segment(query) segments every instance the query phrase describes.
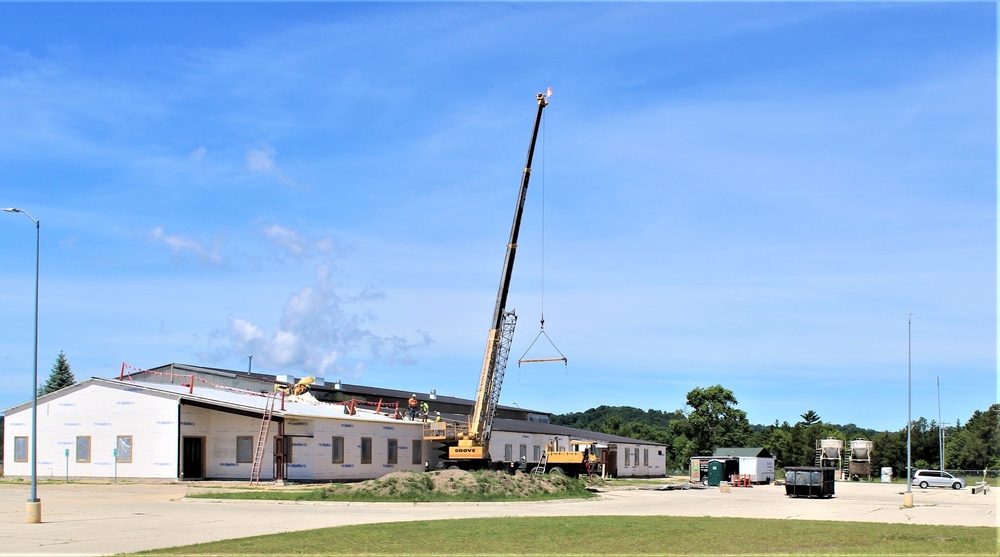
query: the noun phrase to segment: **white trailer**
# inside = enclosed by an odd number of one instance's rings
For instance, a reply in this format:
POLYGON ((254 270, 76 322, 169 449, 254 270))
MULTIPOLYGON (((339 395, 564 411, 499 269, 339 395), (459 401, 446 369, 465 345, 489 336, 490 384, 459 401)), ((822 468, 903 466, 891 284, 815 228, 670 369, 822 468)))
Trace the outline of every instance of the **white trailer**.
POLYGON ((739 457, 739 475, 750 475, 750 483, 761 484, 767 484, 774 480, 774 458, 768 457, 739 457))

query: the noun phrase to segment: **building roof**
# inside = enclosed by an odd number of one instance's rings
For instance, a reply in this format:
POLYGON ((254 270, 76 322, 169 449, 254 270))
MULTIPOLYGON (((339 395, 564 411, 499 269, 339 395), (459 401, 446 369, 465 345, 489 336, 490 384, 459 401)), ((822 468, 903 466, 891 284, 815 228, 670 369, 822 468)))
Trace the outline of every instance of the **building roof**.
POLYGON ((747 457, 770 458, 774 458, 766 449, 761 447, 753 448, 732 448, 724 447, 722 448, 717 448, 712 456, 715 457, 747 457))
MULTIPOLYGON (((269 390, 272 384, 277 381, 279 375, 229 370, 185 364, 172 363, 144 370, 134 368, 126 369, 126 376, 138 377, 144 375, 168 375, 183 376, 189 374, 198 374, 217 378, 218 385, 251 390, 256 389, 251 385, 259 385, 269 390)), ((311 387, 312 391, 341 392, 366 396, 375 399, 392 399, 407 400, 411 394, 417 394, 418 400, 473 407, 475 400, 408 389, 403 390, 344 383, 340 380, 330 381, 323 378, 318 379, 311 387)), ((545 412, 515 407, 501 405, 497 408, 513 412, 527 414, 549 414, 545 412)), ((288 374, 293 382, 303 376, 288 374)))
MULTIPOLYGON (((75 385, 49 394, 42 398, 58 397, 91 385, 95 385, 171 398, 194 405, 234 412, 257 417, 262 416, 266 407, 272 399, 265 394, 228 388, 198 385, 181 385, 140 382, 128 379, 123 380, 92 378, 75 385)), ((283 402, 279 396, 274 398, 273 419, 280 420, 286 417, 327 418, 336 418, 399 422, 391 417, 375 413, 375 407, 359 407, 355 415, 346 414, 346 404, 318 402, 307 397, 286 396, 283 402)), ((6 410, 6 414, 30 406, 30 401, 6 410)))
POLYGON ((592 440, 607 443, 620 443, 639 444, 665 447, 665 444, 644 440, 585 430, 547 423, 532 422, 524 420, 505 419, 497 418, 494 423, 493 429, 510 432, 548 434, 554 436, 566 436, 582 440, 592 440))
MULTIPOLYGON (((52 399, 95 385, 174 399, 192 405, 255 417, 261 417, 269 401, 268 394, 196 382, 192 388, 191 384, 148 383, 125 376, 124 380, 93 378, 43 396, 39 400, 52 399)), ((294 418, 332 418, 367 421, 382 421, 399 424, 401 420, 376 412, 376 407, 370 404, 356 407, 356 414, 347 414, 347 403, 320 402, 311 397, 285 396, 283 404, 279 396, 274 400, 273 419, 277 421, 294 418)), ((665 446, 659 443, 556 425, 548 423, 506 418, 495 418, 493 430, 520 433, 531 433, 610 443, 622 443, 665 446)), ((5 414, 29 408, 30 401, 6 410, 5 414)), ((467 419, 466 415, 444 414, 449 421, 459 421, 467 419)), ((421 422, 403 421, 417 426, 421 422)))

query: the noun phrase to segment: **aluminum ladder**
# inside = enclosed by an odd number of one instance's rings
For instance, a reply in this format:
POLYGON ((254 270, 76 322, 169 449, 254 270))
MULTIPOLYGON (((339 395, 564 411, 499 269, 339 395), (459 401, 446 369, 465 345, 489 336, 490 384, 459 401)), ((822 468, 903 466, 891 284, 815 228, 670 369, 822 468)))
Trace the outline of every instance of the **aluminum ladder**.
POLYGON ((548 457, 548 451, 544 451, 542 456, 536 467, 532 469, 531 473, 540 475, 545 473, 548 457))
POLYGON ((259 484, 262 465, 267 446, 267 442, 270 424, 272 420, 274 403, 278 393, 276 392, 269 392, 264 407, 260 428, 254 449, 254 456, 251 470, 250 485, 259 484))

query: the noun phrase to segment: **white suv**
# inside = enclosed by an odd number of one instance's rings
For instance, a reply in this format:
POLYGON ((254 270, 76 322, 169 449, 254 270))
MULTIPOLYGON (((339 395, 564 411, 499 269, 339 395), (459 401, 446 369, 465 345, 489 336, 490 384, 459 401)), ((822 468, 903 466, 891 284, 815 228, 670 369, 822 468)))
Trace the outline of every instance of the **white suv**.
POLYGON ((920 488, 925 489, 929 487, 951 487, 957 490, 965 487, 966 483, 962 478, 958 478, 953 476, 947 472, 939 470, 925 470, 921 469, 916 471, 913 478, 913 483, 918 485, 920 488))

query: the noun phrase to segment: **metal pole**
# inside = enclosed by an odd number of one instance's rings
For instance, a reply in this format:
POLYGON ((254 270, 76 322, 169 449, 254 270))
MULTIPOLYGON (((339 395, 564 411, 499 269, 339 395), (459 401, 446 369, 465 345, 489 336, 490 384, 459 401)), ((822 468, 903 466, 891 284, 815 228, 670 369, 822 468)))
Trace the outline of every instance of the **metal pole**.
POLYGON ((943 471, 944 469, 944 457, 943 434, 943 429, 941 421, 940 391, 940 378, 938 375, 937 378, 938 411, 939 441, 939 469, 943 471))
POLYGON ((37 410, 38 388, 38 344, 39 310, 40 246, 40 222, 23 210, 13 207, 3 208, 3 211, 13 213, 22 213, 36 224, 36 268, 34 322, 34 358, 32 392, 31 431, 31 485, 30 496, 27 502, 27 523, 41 523, 41 507, 40 500, 37 496, 37 410))
POLYGON ((908 311, 908 356, 907 379, 907 477, 907 489, 904 495, 904 507, 909 508, 913 506, 912 501, 912 480, 911 457, 911 426, 912 422, 911 417, 911 321, 912 313, 908 311))
POLYGON ((39 316, 39 288, 40 266, 40 221, 33 219, 36 225, 36 266, 35 299, 34 340, 34 364, 32 390, 33 394, 32 409, 32 423, 31 450, 32 454, 31 465, 31 493, 28 503, 40 503, 37 494, 37 412, 38 386, 38 338, 39 316))

